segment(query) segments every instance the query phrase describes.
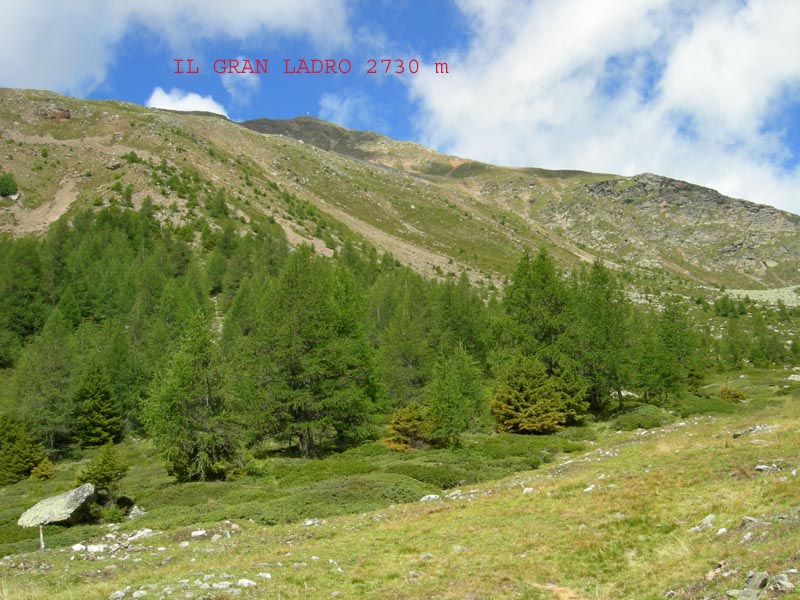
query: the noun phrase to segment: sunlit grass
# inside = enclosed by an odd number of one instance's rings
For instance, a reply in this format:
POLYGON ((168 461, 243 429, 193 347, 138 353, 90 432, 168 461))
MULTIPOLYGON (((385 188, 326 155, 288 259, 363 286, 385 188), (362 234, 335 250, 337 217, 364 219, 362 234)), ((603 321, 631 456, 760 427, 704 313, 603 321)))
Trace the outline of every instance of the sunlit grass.
MULTIPOLYGON (((254 483, 221 484, 216 499, 191 487, 168 502, 185 502, 183 511, 199 516, 197 522, 167 526, 176 515, 152 505, 149 526, 161 532, 145 540, 147 549, 135 555, 140 561, 108 559, 93 562, 62 547, 5 559, 0 570, 0 598, 103 598, 127 585, 174 589, 174 597, 205 594, 193 582, 207 575, 252 579, 258 586, 241 590, 241 598, 331 598, 336 591, 344 598, 569 598, 612 600, 661 598, 672 589, 676 598, 703 598, 741 587, 749 570, 764 570, 772 574, 800 566, 800 480, 790 472, 800 466, 800 427, 796 400, 760 393, 760 387, 780 381, 782 372, 751 371, 741 383, 750 397, 759 397, 737 414, 697 416, 649 432, 599 433, 597 441, 580 452, 558 455, 552 463, 490 483, 461 486, 462 498, 422 503, 395 504, 354 515, 324 518, 311 525, 296 523, 265 526, 242 516, 233 519, 239 527, 218 541, 190 538, 189 531, 202 524, 210 534, 232 528, 223 519, 224 507, 238 496, 255 499, 254 483), (773 428, 733 438, 731 432, 764 423, 773 428), (711 513, 715 515, 714 526, 698 531, 689 531, 711 513), (732 575, 706 577, 721 560, 732 575), (756 464, 777 464, 777 471, 757 472, 756 464), (745 515, 757 519, 756 524, 742 524, 745 515), (270 573, 271 579, 258 578, 258 573, 270 573)), ((379 454, 358 460, 377 465, 389 458, 379 454)), ((121 527, 130 531, 145 525, 145 517, 121 527)), ((102 528, 90 528, 81 533, 99 539, 102 528)), ((348 477, 369 477, 377 471, 348 477)), ((171 486, 164 480, 162 494, 171 486)))

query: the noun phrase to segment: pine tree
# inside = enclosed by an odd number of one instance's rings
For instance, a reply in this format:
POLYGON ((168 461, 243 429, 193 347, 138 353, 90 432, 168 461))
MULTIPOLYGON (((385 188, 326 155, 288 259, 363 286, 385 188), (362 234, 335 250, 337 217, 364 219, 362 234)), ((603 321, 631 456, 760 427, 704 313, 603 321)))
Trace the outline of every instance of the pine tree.
POLYGON ((768 368, 781 364, 789 359, 790 353, 778 335, 767 326, 762 310, 753 308, 752 317, 752 345, 749 354, 749 360, 755 367, 768 368))
POLYGON ((525 434, 552 433, 577 420, 587 411, 589 405, 583 399, 585 388, 578 378, 565 373, 549 375, 544 364, 536 358, 517 355, 509 363, 496 390, 490 400, 491 411, 497 422, 497 431, 525 434))
POLYGON ((239 461, 239 446, 232 418, 229 412, 229 400, 225 390, 220 358, 216 342, 211 339, 208 322, 199 311, 190 319, 178 349, 165 366, 156 374, 143 407, 143 421, 157 448, 166 460, 168 473, 183 481, 224 479, 231 466, 239 461))
POLYGON ((439 285, 434 298, 434 326, 436 331, 433 343, 434 347, 443 347, 460 345, 483 367, 486 363, 488 351, 488 341, 489 325, 486 318, 486 311, 482 300, 471 286, 467 274, 463 271, 457 282, 447 281, 439 285))
POLYGON ((82 312, 76 296, 73 290, 72 286, 68 286, 61 295, 58 306, 58 308, 68 322, 73 328, 78 326, 82 320, 82 312))
POLYGON ((75 434, 82 446, 100 446, 121 441, 124 432, 122 414, 118 400, 114 397, 110 384, 107 379, 99 368, 93 368, 85 375, 76 392, 73 400, 74 410, 73 425, 75 434))
POLYGON ((751 336, 744 330, 740 319, 728 317, 725 321, 722 337, 718 343, 718 353, 725 369, 740 369, 744 364, 750 354, 753 343, 751 336))
POLYGON ((0 238, 0 329, 8 332, 21 342, 41 328, 45 315, 41 294, 42 272, 37 243, 34 239, 25 238, 20 240, 0 238))
POLYGON ((380 379, 385 384, 387 401, 390 406, 397 407, 422 400, 423 390, 431 375, 431 365, 434 361, 430 329, 434 319, 428 287, 420 276, 406 269, 402 269, 388 275, 378 281, 372 291, 371 316, 375 324, 377 341, 376 364, 380 379))

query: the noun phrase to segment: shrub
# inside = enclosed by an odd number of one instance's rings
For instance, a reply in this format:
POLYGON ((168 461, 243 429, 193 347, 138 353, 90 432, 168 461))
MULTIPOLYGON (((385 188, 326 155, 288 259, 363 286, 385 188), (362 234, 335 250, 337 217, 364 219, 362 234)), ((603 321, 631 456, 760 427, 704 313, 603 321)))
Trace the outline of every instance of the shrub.
POLYGON ((643 429, 647 429, 659 427, 670 421, 670 415, 660 408, 649 404, 645 404, 619 416, 613 421, 613 425, 618 429, 628 431, 639 428, 643 429))
POLYGON ((375 466, 367 462, 358 460, 335 458, 324 460, 315 459, 309 460, 298 460, 274 461, 273 476, 279 481, 282 486, 294 486, 324 481, 330 479, 368 473, 377 469, 375 466))
POLYGON ((271 471, 268 461, 256 459, 251 459, 245 462, 244 469, 245 474, 251 477, 256 477, 260 478, 269 476, 271 471))
POLYGON ((741 402, 747 399, 746 398, 745 394, 739 390, 732 388, 726 384, 722 386, 719 394, 720 398, 727 401, 736 402, 741 402))
POLYGON ((675 412, 682 418, 697 414, 706 414, 710 413, 727 414, 735 413, 738 410, 737 405, 727 400, 713 396, 705 397, 692 395, 688 395, 680 400, 674 407, 675 412))
POLYGON ((104 446, 98 455, 91 461, 87 467, 80 471, 76 479, 76 484, 93 483, 100 492, 104 492, 110 495, 112 486, 117 481, 122 478, 127 471, 129 467, 123 460, 118 450, 113 445, 109 444, 104 446))
POLYGON ((142 162, 142 161, 134 151, 131 151, 127 153, 122 155, 121 154, 121 158, 125 160, 128 164, 132 164, 142 162))
POLYGON ((567 424, 576 420, 587 410, 588 405, 582 398, 585 391, 580 385, 563 377, 547 374, 545 367, 537 358, 518 356, 512 360, 503 376, 500 384, 491 399, 491 411, 497 421, 497 429, 501 432, 528 434, 552 433, 561 429, 567 424))
POLYGON ((31 472, 30 476, 31 478, 39 481, 46 480, 52 477, 54 473, 54 466, 48 457, 44 457, 39 463, 31 472))
POLYGON ((18 190, 18 186, 13 176, 9 173, 5 173, 0 176, 0 196, 9 196, 15 194, 18 190))
POLYGON ((594 441, 597 437, 595 430, 589 427, 569 427, 556 433, 555 435, 566 440, 579 442, 582 441, 594 441))
POLYGON ((441 489, 451 488, 464 482, 468 479, 468 475, 466 471, 449 465, 426 465, 410 463, 403 463, 392 465, 386 468, 387 472, 408 476, 420 482, 433 485, 441 489))
POLYGON ((102 508, 100 512, 100 516, 104 522, 109 523, 119 523, 125 520, 126 516, 125 510, 117 506, 113 506, 108 508, 102 508))
POLYGON ((558 451, 571 452, 584 450, 584 444, 564 439, 555 435, 535 436, 501 433, 484 438, 479 444, 471 447, 470 451, 495 460, 499 460, 523 457, 533 457, 540 458, 549 453, 558 451))
POLYGON ((371 442, 369 443, 365 443, 342 452, 339 456, 343 457, 358 458, 370 458, 389 455, 391 453, 384 445, 379 442, 371 442))

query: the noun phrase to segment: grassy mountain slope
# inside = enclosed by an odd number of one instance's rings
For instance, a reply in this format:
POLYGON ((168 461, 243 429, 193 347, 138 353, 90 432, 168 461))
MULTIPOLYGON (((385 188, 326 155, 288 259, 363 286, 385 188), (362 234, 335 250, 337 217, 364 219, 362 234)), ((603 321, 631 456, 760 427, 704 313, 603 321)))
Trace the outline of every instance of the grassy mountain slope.
POLYGON ((202 202, 191 199, 213 189, 225 189, 230 207, 246 227, 249 219, 273 216, 285 229, 291 242, 311 241, 321 252, 330 252, 348 239, 363 240, 428 274, 442 275, 466 270, 473 282, 500 283, 524 245, 544 245, 566 265, 601 257, 649 280, 666 277, 697 285, 724 285, 737 288, 790 287, 800 284, 800 217, 765 206, 730 199, 704 188, 652 175, 628 177, 580 172, 504 168, 442 155, 412 143, 395 141, 372 133, 355 132, 310 118, 281 121, 257 120, 238 125, 217 116, 174 113, 110 101, 81 101, 45 92, 0 89, 0 170, 13 173, 23 192, 19 200, 0 200, 0 229, 20 233, 40 231, 75 204, 101 205, 119 197, 124 204, 127 187, 132 207, 149 195, 162 208, 163 218, 189 226, 204 214, 202 202), (133 151, 139 160, 125 160, 133 151))
POLYGON ((764 205, 728 198, 710 189, 651 174, 624 177, 575 171, 550 171, 536 168, 512 169, 441 155, 415 144, 391 140, 374 133, 350 131, 306 116, 288 121, 261 119, 242 123, 246 127, 263 133, 285 135, 326 150, 424 177, 459 194, 467 211, 482 207, 492 220, 522 219, 526 235, 533 235, 577 259, 588 260, 596 256, 634 268, 659 267, 697 281, 740 283, 745 287, 783 283, 788 286, 798 281, 796 258, 799 217, 764 205))
MULTIPOLYGON (((30 599, 39 598, 106 598, 130 585, 126 598, 139 589, 156 598, 172 590, 173 597, 229 598, 229 592, 211 587, 216 583, 240 589, 239 598, 490 598, 642 600, 670 597, 679 599, 724 597, 726 590, 741 589, 748 571, 785 572, 797 584, 800 559, 797 542, 800 513, 797 494, 800 438, 795 409, 800 386, 786 381, 786 373, 749 371, 734 384, 750 398, 744 404, 727 406, 722 414, 689 418, 658 429, 622 433, 601 425, 592 426, 597 438, 582 453, 559 456, 553 463, 493 483, 461 486, 459 492, 435 501, 387 505, 378 510, 267 527, 247 519, 261 514, 274 492, 273 472, 227 484, 225 495, 160 481, 156 491, 162 502, 144 516, 112 528, 71 528, 44 554, 35 553, 35 532, 30 531, 30 553, 0 560, 0 598, 30 599), (155 532, 112 551, 109 547, 147 526, 155 532), (71 550, 68 545, 78 542, 107 544, 101 551, 71 550), (710 513, 714 525, 692 532, 710 513), (233 508, 233 493, 249 502, 233 508), (192 514, 199 508, 207 513, 198 523, 192 514), (255 587, 238 587, 239 579, 254 581, 255 587)), ((154 462, 146 447, 130 446, 138 459, 120 486, 124 488, 153 477, 154 462)), ((4 496, 24 502, 38 484, 28 481, 6 488, 4 496)), ((64 484, 79 465, 63 464, 55 478, 64 484)), ((800 594, 767 593, 763 598, 799 598, 800 594)), ((328 487, 328 503, 341 502, 334 487, 328 487)), ((57 539, 56 528, 47 528, 51 540, 57 539)))

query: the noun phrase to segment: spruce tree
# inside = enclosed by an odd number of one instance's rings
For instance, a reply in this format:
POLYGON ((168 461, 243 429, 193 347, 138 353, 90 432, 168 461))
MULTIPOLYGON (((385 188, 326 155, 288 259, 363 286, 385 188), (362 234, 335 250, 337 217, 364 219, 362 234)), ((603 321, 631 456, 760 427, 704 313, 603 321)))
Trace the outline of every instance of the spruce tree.
POLYGON ((23 479, 28 476, 31 472, 44 458, 42 447, 31 433, 29 424, 10 414, 0 415, 0 485, 7 485, 23 479))
POLYGON ((79 385, 73 399, 74 413, 73 422, 74 434, 83 446, 100 446, 121 441, 124 432, 121 408, 118 401, 112 391, 110 383, 100 369, 96 367, 88 371, 79 385))
POLYGON ((552 433, 579 419, 589 407, 583 399, 585 388, 579 379, 566 373, 549 375, 544 364, 534 357, 517 355, 509 363, 496 390, 490 400, 490 409, 497 422, 498 431, 522 434, 537 434, 552 433))

